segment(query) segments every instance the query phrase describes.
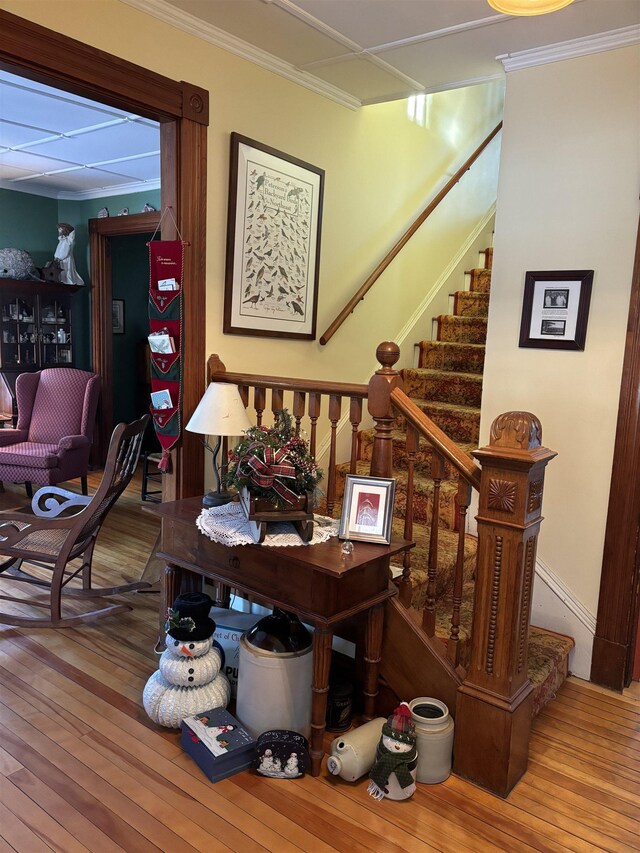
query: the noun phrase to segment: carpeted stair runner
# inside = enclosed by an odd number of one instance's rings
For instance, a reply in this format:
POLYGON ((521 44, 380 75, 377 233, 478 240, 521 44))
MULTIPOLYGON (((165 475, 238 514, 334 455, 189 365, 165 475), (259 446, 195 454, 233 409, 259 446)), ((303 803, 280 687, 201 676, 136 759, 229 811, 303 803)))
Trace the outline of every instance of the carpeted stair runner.
MULTIPOLYGON (((437 339, 421 341, 419 345, 419 367, 402 370, 405 391, 415 404, 468 453, 478 447, 482 383, 491 273, 492 249, 485 251, 485 267, 469 272, 470 289, 456 292, 453 297, 453 314, 437 317, 437 339)), ((441 482, 439 524, 440 529, 436 586, 436 634, 444 643, 449 636, 454 572, 457 545, 455 496, 457 492, 457 477, 446 462, 446 478, 441 482)), ((426 598, 428 561, 433 485, 430 475, 431 447, 422 440, 415 460, 414 483, 414 520, 413 537, 417 544, 411 553, 412 606, 418 612, 422 611, 426 598)), ((575 644, 571 638, 531 626, 529 646, 529 676, 534 686, 534 714, 538 712, 555 694, 567 674, 569 653, 575 644)), ((396 492, 393 527, 395 533, 402 536, 407 496, 407 458, 403 420, 399 418, 392 434, 392 452, 396 492)), ((464 588, 459 637, 460 664, 468 665, 477 540, 468 534, 465 538, 464 588)), ((359 432, 358 474, 368 475, 373 443, 373 430, 359 432)), ((348 466, 343 464, 337 471, 337 501, 342 499, 348 466)))

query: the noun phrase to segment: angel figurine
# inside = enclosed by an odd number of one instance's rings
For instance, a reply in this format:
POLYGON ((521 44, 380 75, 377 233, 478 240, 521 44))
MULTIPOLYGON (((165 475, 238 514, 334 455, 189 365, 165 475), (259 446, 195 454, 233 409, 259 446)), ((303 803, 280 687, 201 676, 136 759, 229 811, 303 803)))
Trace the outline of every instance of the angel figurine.
POLYGON ((58 245, 55 251, 54 258, 59 261, 61 267, 60 280, 61 283, 72 285, 83 285, 84 281, 78 273, 76 269, 73 254, 73 249, 75 241, 75 231, 73 227, 67 223, 58 223, 58 245))

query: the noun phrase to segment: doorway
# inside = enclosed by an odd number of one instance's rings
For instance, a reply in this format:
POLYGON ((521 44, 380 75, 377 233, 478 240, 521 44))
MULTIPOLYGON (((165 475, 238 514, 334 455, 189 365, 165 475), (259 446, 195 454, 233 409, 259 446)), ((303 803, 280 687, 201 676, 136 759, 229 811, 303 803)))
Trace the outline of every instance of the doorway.
MULTIPOLYGON (((103 381, 102 403, 99 409, 95 443, 95 459, 100 464, 104 463, 113 426, 126 412, 126 407, 118 412, 114 409, 114 385, 122 374, 118 369, 118 363, 128 360, 127 396, 132 396, 134 385, 132 373, 138 374, 138 359, 132 334, 131 324, 135 319, 138 342, 143 328, 140 314, 144 316, 148 303, 148 264, 145 244, 160 223, 160 211, 117 217, 97 218, 89 220, 90 260, 91 279, 94 290, 91 319, 94 369, 101 374, 103 381), (134 255, 138 268, 127 277, 120 265, 128 263, 127 257, 119 257, 115 247, 136 239, 138 251, 134 255), (114 297, 124 301, 124 341, 119 334, 114 334, 111 311, 100 310, 103 305, 111 306, 114 297), (123 288, 114 292, 114 276, 118 278, 121 271, 128 284, 123 281, 123 288), (110 345, 109 349, 101 344, 107 341, 110 345)), ((146 316, 144 326, 148 328, 146 316)))
MULTIPOLYGON (((182 238, 190 244, 185 256, 183 302, 183 323, 185 347, 182 356, 183 382, 183 423, 190 417, 205 389, 205 332, 204 327, 206 235, 206 148, 208 117, 208 92, 189 83, 175 81, 0 9, 0 23, 4 36, 0 45, 0 67, 28 78, 148 117, 160 123, 161 173, 161 207, 172 207, 182 238)), ((164 500, 200 494, 203 488, 203 448, 195 435, 183 432, 178 448, 172 452, 170 471, 164 479, 164 500)), ((92 313, 108 318, 109 334, 102 334, 92 341, 92 367, 110 387, 112 366, 111 302, 110 289, 96 289, 92 294, 92 313)), ((162 239, 177 239, 176 228, 168 216, 162 230, 162 239)))

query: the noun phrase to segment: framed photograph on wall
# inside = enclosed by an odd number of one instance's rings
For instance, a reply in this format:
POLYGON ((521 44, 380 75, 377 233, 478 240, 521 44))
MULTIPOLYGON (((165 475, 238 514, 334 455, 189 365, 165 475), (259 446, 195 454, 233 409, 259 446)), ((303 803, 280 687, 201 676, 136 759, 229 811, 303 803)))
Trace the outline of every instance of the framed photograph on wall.
POLYGON ((391 540, 391 529, 395 490, 395 479, 347 475, 338 538, 382 544, 389 544, 391 540))
POLYGON ((121 299, 112 299, 112 330, 113 334, 125 334, 125 302, 121 299))
POLYGON ((594 270, 564 270, 560 271, 526 271, 519 346, 525 348, 540 348, 574 350, 584 350, 594 270))
POLYGON ((223 329, 224 333, 315 340, 316 324, 324 170, 236 133, 231 133, 231 148, 226 267, 223 329))

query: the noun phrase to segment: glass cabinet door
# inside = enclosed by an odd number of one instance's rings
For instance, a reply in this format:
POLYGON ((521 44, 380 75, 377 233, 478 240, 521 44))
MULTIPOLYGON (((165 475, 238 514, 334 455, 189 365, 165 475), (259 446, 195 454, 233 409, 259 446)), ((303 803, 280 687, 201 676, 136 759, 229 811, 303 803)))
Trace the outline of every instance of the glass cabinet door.
POLYGON ((40 333, 42 348, 42 366, 67 365, 72 364, 71 311, 69 306, 56 299, 43 298, 40 307, 40 333))
POLYGON ((2 341, 2 364, 6 369, 14 366, 25 369, 37 367, 38 345, 38 335, 35 312, 35 300, 31 301, 17 297, 13 297, 3 300, 0 317, 2 341))

